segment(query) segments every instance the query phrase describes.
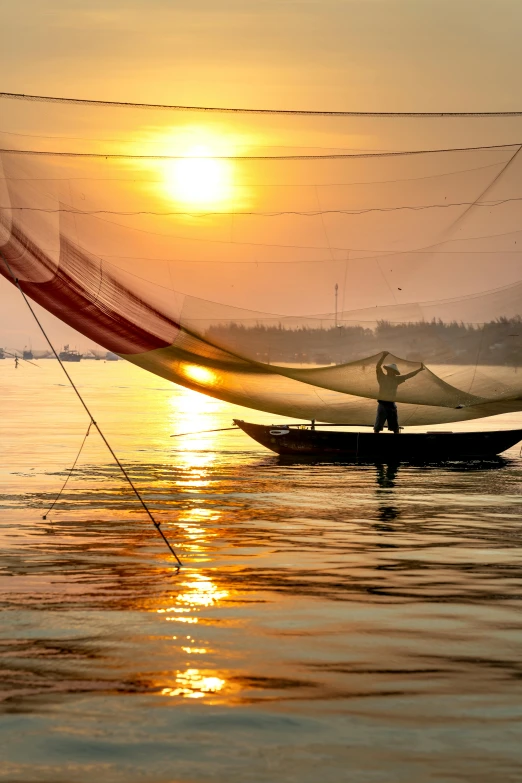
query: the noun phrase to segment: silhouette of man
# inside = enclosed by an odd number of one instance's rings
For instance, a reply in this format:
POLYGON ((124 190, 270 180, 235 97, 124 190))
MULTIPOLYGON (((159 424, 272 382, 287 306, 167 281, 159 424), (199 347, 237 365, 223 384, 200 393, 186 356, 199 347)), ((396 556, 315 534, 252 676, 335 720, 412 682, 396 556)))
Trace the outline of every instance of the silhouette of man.
POLYGON ((418 369, 407 374, 401 375, 397 366, 394 362, 383 366, 384 359, 389 353, 384 351, 376 366, 376 373, 379 386, 379 395, 377 413, 374 427, 374 431, 377 435, 381 431, 387 421, 388 429, 397 434, 400 432, 398 418, 397 407, 394 401, 397 393, 398 386, 422 371, 426 368, 422 362, 418 369), (379 399, 382 397, 387 397, 387 400, 379 399))

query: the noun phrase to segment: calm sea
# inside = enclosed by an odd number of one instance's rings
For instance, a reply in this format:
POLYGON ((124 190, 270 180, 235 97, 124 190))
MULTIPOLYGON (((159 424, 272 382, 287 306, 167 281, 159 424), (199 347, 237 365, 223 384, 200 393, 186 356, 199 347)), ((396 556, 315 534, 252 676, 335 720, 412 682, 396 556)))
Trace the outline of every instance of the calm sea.
MULTIPOLYGON (((76 455, 87 427, 86 416, 54 361, 39 361, 40 368, 0 361, 1 515, 1 781, 69 783, 202 782, 234 783, 360 783, 505 783, 522 780, 522 464, 517 447, 496 463, 463 466, 285 465, 237 431, 174 439, 169 434, 229 426, 234 415, 259 421, 277 420, 186 391, 122 363, 86 362, 69 367, 89 405, 185 563, 178 573, 164 544, 122 480, 95 433, 89 434, 77 468, 53 512, 43 520, 76 455)), ((522 413, 487 424, 522 427, 522 413)))

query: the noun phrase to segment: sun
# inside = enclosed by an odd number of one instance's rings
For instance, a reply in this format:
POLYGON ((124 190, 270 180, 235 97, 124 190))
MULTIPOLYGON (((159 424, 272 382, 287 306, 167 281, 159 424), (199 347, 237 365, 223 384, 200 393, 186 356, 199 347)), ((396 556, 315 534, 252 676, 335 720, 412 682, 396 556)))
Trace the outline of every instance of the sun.
POLYGON ((231 162, 215 156, 215 152, 207 145, 197 145, 188 149, 181 158, 166 163, 163 172, 165 189, 168 195, 176 201, 182 204, 198 208, 215 208, 224 206, 231 200, 233 187, 231 162))
POLYGON ((206 213, 227 214, 235 210, 245 209, 252 199, 252 185, 246 178, 244 167, 238 162, 253 146, 255 139, 250 135, 221 123, 210 123, 206 125, 192 124, 173 127, 165 126, 144 128, 134 140, 129 152, 135 152, 136 157, 124 164, 140 169, 153 175, 153 180, 144 175, 142 186, 151 198, 176 205, 173 214, 177 214, 181 222, 190 222, 206 213))

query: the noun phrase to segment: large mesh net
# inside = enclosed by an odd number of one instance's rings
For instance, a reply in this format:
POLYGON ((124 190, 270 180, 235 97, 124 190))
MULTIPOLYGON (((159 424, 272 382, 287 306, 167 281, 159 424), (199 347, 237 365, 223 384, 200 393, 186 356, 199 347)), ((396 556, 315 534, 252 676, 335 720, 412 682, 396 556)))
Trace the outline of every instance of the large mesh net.
POLYGON ((522 153, 522 117, 345 117, 230 114, 4 100, 0 190, 0 272, 10 280, 13 273, 28 296, 97 344, 162 377, 231 402, 276 414, 333 423, 370 424, 377 399, 397 401, 402 424, 449 422, 522 409, 522 153))

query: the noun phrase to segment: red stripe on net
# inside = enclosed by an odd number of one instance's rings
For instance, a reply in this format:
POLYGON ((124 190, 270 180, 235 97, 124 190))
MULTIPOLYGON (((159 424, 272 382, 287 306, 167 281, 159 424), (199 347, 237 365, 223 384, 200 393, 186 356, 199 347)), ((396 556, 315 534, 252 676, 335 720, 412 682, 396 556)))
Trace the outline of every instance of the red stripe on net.
MULTIPOLYGON (((2 255, 6 258, 22 289, 32 299, 66 323, 97 343, 116 353, 135 354, 169 346, 176 340, 180 327, 178 323, 148 304, 103 270, 101 262, 69 242, 65 237, 61 236, 59 264, 55 262, 18 227, 13 224, 9 241, 1 247, 2 255)), ((0 273, 12 282, 12 278, 4 264, 0 264, 0 273)))

